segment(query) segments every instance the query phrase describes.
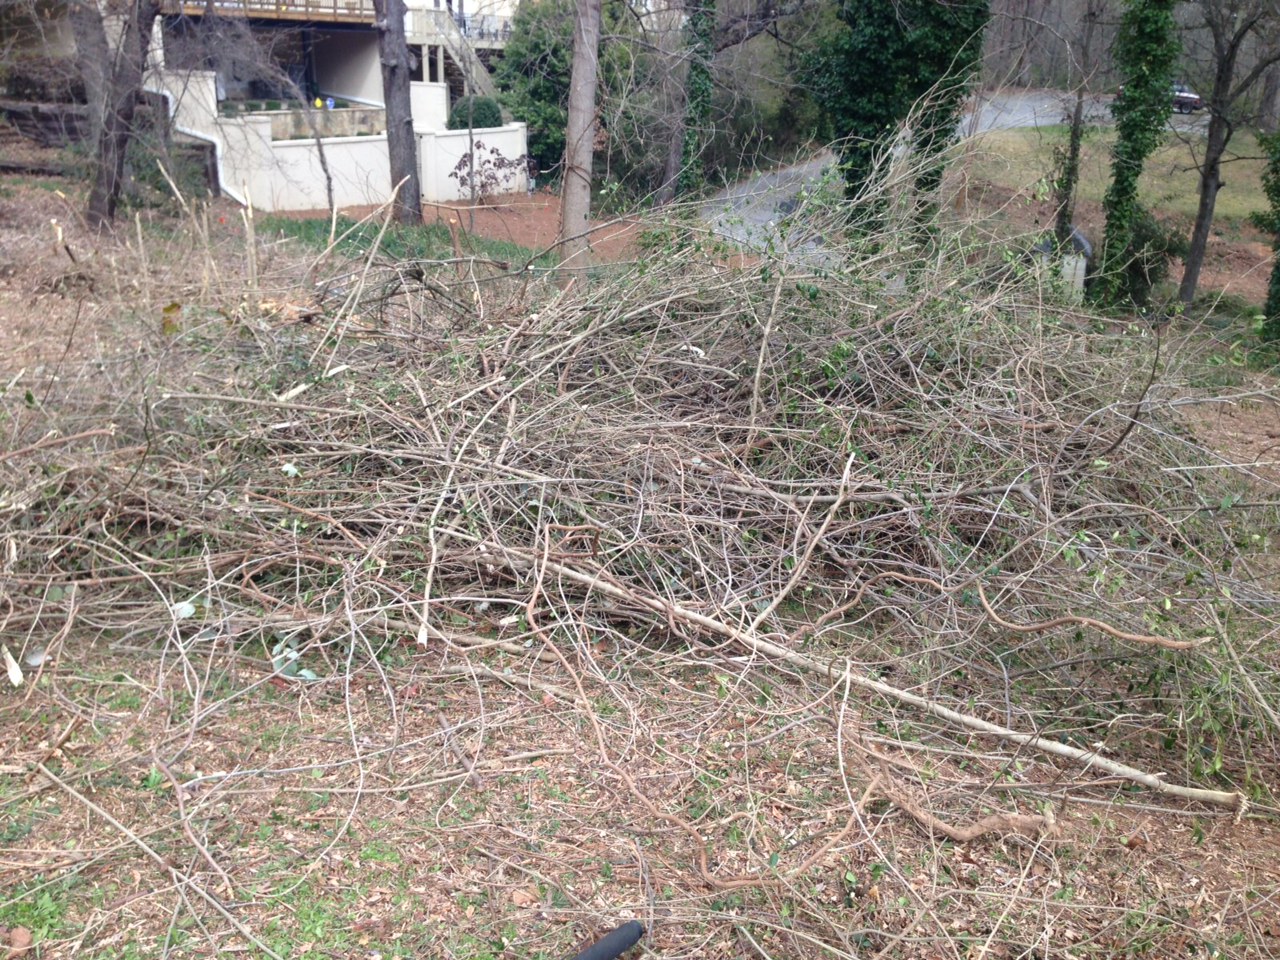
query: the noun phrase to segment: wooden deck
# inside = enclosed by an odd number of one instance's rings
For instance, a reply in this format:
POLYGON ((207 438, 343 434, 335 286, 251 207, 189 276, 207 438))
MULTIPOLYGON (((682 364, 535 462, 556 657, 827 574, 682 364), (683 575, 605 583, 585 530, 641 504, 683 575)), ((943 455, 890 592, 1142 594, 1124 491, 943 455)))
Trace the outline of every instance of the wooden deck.
POLYGON ((212 0, 208 2, 187 2, 183 0, 163 0, 162 9, 168 15, 204 16, 212 9, 216 15, 272 20, 343 23, 373 23, 375 16, 372 0, 212 0))

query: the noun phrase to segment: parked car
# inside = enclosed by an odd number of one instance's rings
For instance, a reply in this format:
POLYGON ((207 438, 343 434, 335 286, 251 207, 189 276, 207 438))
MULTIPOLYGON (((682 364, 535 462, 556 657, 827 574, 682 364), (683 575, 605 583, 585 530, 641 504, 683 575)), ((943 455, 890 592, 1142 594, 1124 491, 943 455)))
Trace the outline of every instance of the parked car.
POLYGON ((1173 86, 1173 101, 1174 109, 1180 113, 1187 114, 1192 113, 1204 107, 1203 99, 1185 85, 1176 82, 1173 86))
MULTIPOLYGON (((1171 93, 1174 110, 1183 114, 1190 114, 1204 108, 1205 104, 1201 97, 1184 84, 1180 83, 1174 83, 1171 88, 1171 93)), ((1118 102, 1123 96, 1124 89, 1122 85, 1118 90, 1115 98, 1118 102)))

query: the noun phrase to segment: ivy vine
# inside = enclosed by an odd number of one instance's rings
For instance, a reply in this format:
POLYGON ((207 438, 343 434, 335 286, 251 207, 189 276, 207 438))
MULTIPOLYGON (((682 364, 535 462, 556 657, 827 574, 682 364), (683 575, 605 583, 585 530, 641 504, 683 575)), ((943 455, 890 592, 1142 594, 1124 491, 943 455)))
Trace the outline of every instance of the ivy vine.
POLYGON ((1260 136, 1259 141, 1264 150, 1267 160, 1262 179, 1262 186, 1269 205, 1269 211, 1254 215, 1255 224, 1273 235, 1272 243, 1275 259, 1270 278, 1268 293, 1264 309, 1264 319, 1260 333, 1262 340, 1273 343, 1280 342, 1280 133, 1260 136))
POLYGON ((1178 0, 1128 0, 1112 52, 1124 85, 1113 107, 1117 137, 1112 153, 1112 181, 1103 200, 1106 217, 1100 276, 1091 293, 1099 302, 1116 303, 1125 288, 1121 277, 1131 253, 1135 221, 1138 215, 1138 181, 1146 161, 1162 141, 1173 106, 1171 92, 1174 66, 1180 50, 1174 11, 1178 0))
POLYGON ((710 64, 714 53, 715 6, 712 0, 690 0, 686 27, 690 60, 686 82, 686 102, 681 170, 677 187, 681 194, 694 193, 702 189, 705 184, 703 149, 710 131, 713 89, 710 64))
MULTIPOLYGON (((982 34, 990 14, 987 0, 843 0, 837 14, 844 25, 808 63, 806 79, 829 124, 828 134, 840 139, 841 162, 850 194, 857 194, 871 174, 876 153, 916 108, 913 133, 915 150, 934 158, 954 136, 957 122, 981 53, 982 34)), ((924 190, 936 183, 941 167, 931 163, 919 184, 924 190)))

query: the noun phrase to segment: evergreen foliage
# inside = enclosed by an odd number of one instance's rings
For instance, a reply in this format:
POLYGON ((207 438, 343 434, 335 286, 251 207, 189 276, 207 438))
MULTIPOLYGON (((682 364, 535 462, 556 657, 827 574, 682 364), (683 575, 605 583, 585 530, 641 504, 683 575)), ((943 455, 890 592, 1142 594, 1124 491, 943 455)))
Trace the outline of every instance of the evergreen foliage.
POLYGON ((1260 136, 1260 143, 1266 152, 1267 165, 1263 175, 1263 188, 1269 204, 1269 210, 1254 217, 1256 225, 1272 234, 1275 260, 1270 278, 1268 293, 1264 309, 1264 319, 1261 331, 1262 340, 1270 342, 1280 342, 1280 133, 1260 136))
POLYGON ((477 129, 499 127, 503 125, 502 113, 498 102, 492 98, 484 96, 460 97, 452 107, 447 125, 448 129, 455 130, 472 128, 477 129))
POLYGON ((572 0, 524 0, 518 6, 512 21, 511 37, 496 68, 495 76, 502 102, 516 120, 527 124, 529 154, 543 171, 559 166, 564 154, 575 6, 572 0))
POLYGON ((1162 224, 1149 209, 1140 203, 1134 203, 1132 211, 1126 257, 1117 266, 1111 279, 1113 294, 1117 302, 1130 303, 1138 307, 1145 307, 1150 304, 1152 290, 1167 278, 1172 260, 1186 256, 1189 245, 1184 232, 1162 224))
POLYGON ((1113 54, 1123 82, 1123 94, 1113 106, 1117 137, 1112 153, 1112 181, 1105 196, 1106 225, 1102 253, 1101 274, 1091 289, 1095 299, 1105 303, 1115 303, 1132 294, 1126 264, 1140 251, 1134 251, 1134 229, 1140 213, 1137 201, 1138 181, 1147 158, 1159 146, 1172 110, 1171 88, 1174 65, 1180 48, 1173 11, 1178 0, 1127 0, 1113 54))
MULTIPOLYGON (((512 35, 494 72, 501 102, 515 120, 528 124, 528 152, 543 172, 559 168, 564 156, 576 4, 573 0, 522 0, 512 21, 512 35)), ((637 34, 635 20, 621 0, 603 0, 602 31, 609 39, 601 45, 597 97, 597 120, 606 145, 597 151, 598 164, 619 179, 652 177, 662 154, 652 125, 660 112, 651 97, 666 66, 662 59, 625 39, 637 34), (645 155, 646 150, 660 157, 656 160, 645 155)), ((637 184, 643 192, 648 184, 637 184)))
MULTIPOLYGON (((913 139, 917 150, 936 155, 954 134, 959 113, 981 53, 983 31, 989 16, 987 0, 843 0, 838 14, 846 29, 839 31, 823 51, 811 57, 807 71, 809 83, 829 122, 829 134, 841 140, 842 164, 850 192, 856 192, 870 175, 877 150, 920 103, 921 107, 913 139)), ((924 178, 923 188, 936 181, 940 171, 936 166, 924 178)))

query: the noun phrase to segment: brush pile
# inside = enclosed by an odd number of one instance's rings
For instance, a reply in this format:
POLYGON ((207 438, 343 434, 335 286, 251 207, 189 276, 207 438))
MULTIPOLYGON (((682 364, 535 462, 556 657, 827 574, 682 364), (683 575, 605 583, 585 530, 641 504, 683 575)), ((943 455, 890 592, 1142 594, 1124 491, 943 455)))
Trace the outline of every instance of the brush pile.
MULTIPOLYGON (((369 259, 290 314, 277 299, 270 311, 184 309, 143 345, 133 363, 63 376, 44 396, 12 390, 4 397, 0 498, 5 634, 26 649, 57 646, 74 634, 126 644, 222 645, 261 662, 263 678, 322 678, 364 661, 384 643, 411 642, 437 657, 470 645, 536 651, 590 647, 623 659, 639 648, 676 645, 710 660, 788 650, 999 726, 1116 754, 1174 748, 1192 776, 1244 791, 1277 755, 1276 591, 1247 571, 1272 518, 1252 507, 1227 470, 1195 470, 1203 455, 1179 430, 1158 336, 1144 327, 1104 333, 1035 273, 993 276, 973 249, 938 241, 928 261, 881 238, 834 251, 819 268, 772 254, 735 268, 695 241, 656 231, 641 264, 562 285, 555 278, 369 259)), ((873 689, 867 710, 891 714, 873 689)))

